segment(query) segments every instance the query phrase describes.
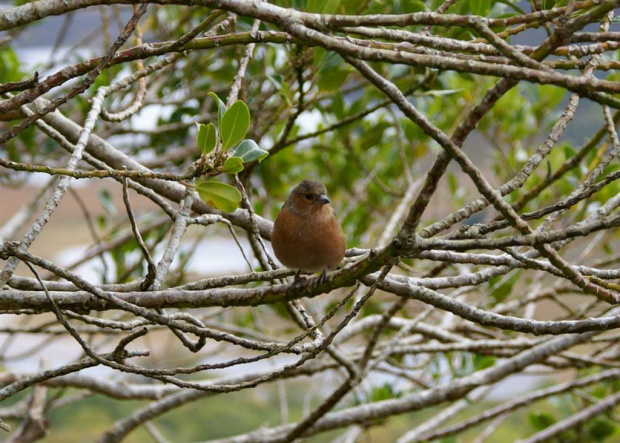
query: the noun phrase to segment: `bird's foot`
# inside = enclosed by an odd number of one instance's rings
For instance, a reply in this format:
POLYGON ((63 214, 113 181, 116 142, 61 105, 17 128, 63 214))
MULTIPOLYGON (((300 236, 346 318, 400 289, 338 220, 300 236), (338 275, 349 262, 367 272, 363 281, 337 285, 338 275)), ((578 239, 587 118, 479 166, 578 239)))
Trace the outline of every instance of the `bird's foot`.
POLYGON ((307 278, 300 276, 301 270, 298 270, 296 274, 295 273, 294 278, 291 288, 292 292, 293 291, 298 287, 296 286, 301 285, 305 283, 307 278))

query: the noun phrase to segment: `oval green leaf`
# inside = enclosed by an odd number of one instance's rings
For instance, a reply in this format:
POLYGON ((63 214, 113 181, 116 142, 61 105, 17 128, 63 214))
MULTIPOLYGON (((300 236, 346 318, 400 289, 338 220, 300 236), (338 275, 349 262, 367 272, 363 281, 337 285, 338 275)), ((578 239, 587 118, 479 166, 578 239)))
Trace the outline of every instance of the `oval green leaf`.
POLYGON ((229 185, 215 181, 204 181, 196 184, 196 188, 202 200, 214 207, 225 212, 233 212, 238 207, 242 197, 240 192, 235 188, 229 185))
POLYGON ((349 72, 344 70, 333 70, 320 75, 316 85, 322 90, 329 91, 334 91, 338 89, 346 82, 349 72))
POLYGON ((233 156, 228 158, 225 163, 222 170, 223 173, 234 174, 240 172, 244 169, 243 160, 239 157, 233 156))
POLYGON ((406 1, 401 2, 401 12, 404 13, 425 12, 428 10, 426 5, 424 2, 420 1, 404 0, 406 1))
POLYGON ((107 213, 112 216, 116 216, 117 214, 116 208, 114 204, 110 192, 106 189, 104 189, 99 192, 99 200, 102 206, 107 213))
POLYGON ((250 116, 248 106, 243 102, 239 100, 230 106, 222 118, 220 129, 220 134, 222 141, 222 148, 224 151, 238 144, 244 137, 249 127, 250 121, 250 116))
POLYGON ((245 139, 247 140, 242 141, 235 150, 233 155, 242 159, 244 164, 256 160, 260 163, 261 161, 269 155, 269 152, 261 149, 257 144, 257 143, 250 139, 245 139))
POLYGON ((198 146, 204 154, 207 154, 213 150, 215 146, 216 142, 216 130, 215 126, 211 123, 207 124, 208 125, 198 124, 199 133, 198 131, 197 142, 198 146))
POLYGON ((223 117, 227 109, 223 101, 218 97, 216 93, 212 92, 209 92, 208 95, 212 97, 215 101, 218 109, 218 115, 217 119, 218 123, 218 127, 222 128, 221 127, 223 117))

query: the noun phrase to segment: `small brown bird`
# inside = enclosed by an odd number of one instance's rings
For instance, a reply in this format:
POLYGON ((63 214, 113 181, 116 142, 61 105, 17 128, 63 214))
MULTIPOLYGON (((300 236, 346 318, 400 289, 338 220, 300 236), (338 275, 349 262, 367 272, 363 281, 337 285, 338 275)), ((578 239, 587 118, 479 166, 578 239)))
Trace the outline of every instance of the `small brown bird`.
MULTIPOLYGON (((294 188, 279 213, 274 223, 271 239, 272 245, 276 256, 280 262, 289 268, 312 272, 322 271, 321 280, 325 277, 326 270, 336 268, 344 257, 346 246, 345 238, 340 225, 336 218, 325 188, 323 184, 308 180, 304 180, 294 188)), ((298 272, 296 280, 300 277, 298 272)))

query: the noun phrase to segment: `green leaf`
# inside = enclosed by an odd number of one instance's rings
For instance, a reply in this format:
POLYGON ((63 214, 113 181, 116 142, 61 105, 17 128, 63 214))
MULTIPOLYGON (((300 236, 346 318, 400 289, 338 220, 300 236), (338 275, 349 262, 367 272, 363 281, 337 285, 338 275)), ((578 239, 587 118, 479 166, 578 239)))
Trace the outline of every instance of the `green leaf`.
POLYGON ((340 0, 307 0, 304 2, 304 8, 307 12, 311 12, 323 14, 332 14, 336 13, 339 9, 340 5, 340 0))
POLYGON ((540 412, 536 411, 538 412, 533 412, 528 415, 528 420, 536 430, 542 430, 552 425, 556 422, 555 418, 551 415, 544 412, 540 412))
POLYGON ((103 215, 98 215, 96 218, 96 222, 98 227, 101 229, 105 229, 107 225, 107 218, 103 215))
POLYGON ((276 88, 277 90, 281 91, 283 88, 283 83, 284 79, 283 75, 277 74, 267 74, 267 77, 276 88))
POLYGON ((227 212, 231 212, 238 208, 240 202, 242 197, 240 192, 235 188, 229 185, 215 181, 204 181, 196 184, 196 188, 202 200, 220 210, 227 212))
POLYGON ((284 80, 284 76, 277 74, 278 75, 267 74, 267 77, 276 88, 281 96, 284 98, 288 105, 292 107, 293 105, 291 102, 289 95, 290 95, 290 89, 288 85, 284 80))
POLYGON ((505 276, 498 276, 490 279, 488 284, 492 291, 490 296, 497 302, 503 302, 512 292, 514 284, 518 281, 521 274, 518 270, 515 273, 507 277, 505 276))
POLYGON ((477 370, 481 370, 485 369, 494 365, 496 360, 495 357, 482 355, 474 354, 473 359, 473 364, 475 369, 477 370))
POLYGON ((341 87, 346 81, 349 74, 349 72, 344 70, 334 70, 326 73, 319 76, 317 83, 319 89, 327 91, 334 91, 341 87))
POLYGON ((591 436, 596 441, 603 441, 614 433, 615 427, 613 423, 606 419, 601 417, 602 418, 597 418, 587 423, 587 435, 591 436))
POLYGON ((2 82, 18 81, 23 79, 20 70, 20 63, 19 59, 13 49, 7 47, 3 47, 0 51, 0 78, 3 78, 2 82))
POLYGON ((323 2, 322 0, 323 5, 321 11, 322 14, 333 14, 337 13, 340 7, 340 0, 324 0, 323 2))
POLYGON ((117 214, 116 208, 113 201, 110 192, 106 189, 104 189, 99 192, 99 200, 101 204, 104 209, 109 215, 114 216, 117 214))
POLYGON ((447 174, 448 179, 448 183, 451 194, 455 195, 458 191, 459 187, 459 182, 454 174, 450 173, 447 174))
POLYGON ((239 157, 233 156, 228 158, 225 163, 222 170, 223 173, 234 174, 240 172, 244 169, 243 164, 243 160, 239 157))
POLYGON ((257 144, 257 143, 250 139, 248 139, 241 142, 235 150, 233 154, 235 157, 239 157, 242 159, 243 163, 247 163, 256 160, 260 163, 261 161, 269 155, 269 152, 261 149, 257 144))
POLYGON ((345 108, 343 96, 342 92, 339 91, 332 96, 332 109, 335 116, 339 119, 343 119, 345 116, 345 108))
POLYGON ((367 396, 370 401, 373 402, 381 401, 396 398, 402 397, 402 392, 396 390, 392 384, 387 382, 380 386, 373 386, 367 396))
POLYGON ((222 121, 223 117, 227 109, 224 102, 213 92, 209 92, 208 95, 212 97, 215 101, 218 109, 218 118, 217 116, 218 125, 221 129, 222 121))
POLYGON ((205 125, 201 124, 197 124, 199 130, 197 138, 197 143, 203 154, 207 154, 213 150, 215 146, 216 142, 216 130, 215 126, 211 123, 205 125))
POLYGON ((403 13, 425 12, 428 10, 426 4, 421 1, 404 0, 401 3, 402 14, 403 13))
POLYGON ((222 118, 220 129, 220 135, 223 143, 222 148, 224 151, 234 146, 240 142, 246 134, 250 124, 250 116, 248 106, 243 102, 238 100, 227 110, 222 118))

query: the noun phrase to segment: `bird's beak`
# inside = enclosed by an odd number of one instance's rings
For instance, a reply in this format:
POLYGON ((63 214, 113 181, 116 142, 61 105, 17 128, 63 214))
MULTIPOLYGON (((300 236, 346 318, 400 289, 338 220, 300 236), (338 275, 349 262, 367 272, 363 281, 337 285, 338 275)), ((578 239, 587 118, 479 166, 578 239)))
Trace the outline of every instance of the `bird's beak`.
POLYGON ((317 201, 321 203, 322 204, 326 204, 330 203, 330 201, 326 194, 322 194, 318 196, 317 201))

